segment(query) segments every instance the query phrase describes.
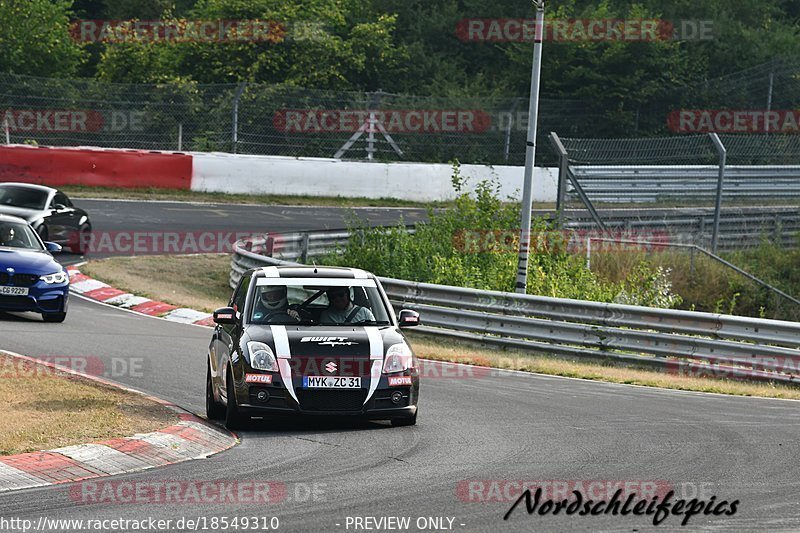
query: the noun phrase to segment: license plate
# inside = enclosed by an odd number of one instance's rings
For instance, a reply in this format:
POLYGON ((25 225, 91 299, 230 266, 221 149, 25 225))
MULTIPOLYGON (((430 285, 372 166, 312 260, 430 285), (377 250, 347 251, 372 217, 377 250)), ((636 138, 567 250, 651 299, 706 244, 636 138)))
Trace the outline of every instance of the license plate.
POLYGON ((10 295, 23 296, 27 296, 29 292, 29 289, 25 287, 0 286, 0 295, 10 295))
POLYGON ((361 388, 361 377, 355 377, 321 376, 303 376, 303 388, 318 388, 341 389, 356 389, 361 388))

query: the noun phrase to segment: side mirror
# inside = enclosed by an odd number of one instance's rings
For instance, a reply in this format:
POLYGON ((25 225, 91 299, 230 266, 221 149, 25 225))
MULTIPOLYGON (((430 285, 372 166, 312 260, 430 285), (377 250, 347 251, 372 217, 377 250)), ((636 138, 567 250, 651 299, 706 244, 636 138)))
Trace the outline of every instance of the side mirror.
POLYGON ((231 307, 224 307, 218 309, 213 312, 213 321, 217 324, 223 325, 228 324, 237 324, 237 314, 235 310, 231 307))
POLYGON ((417 326, 421 323, 419 313, 412 310, 404 309, 400 311, 399 316, 398 324, 400 328, 417 326))
POLYGON ((56 243, 52 242, 44 242, 45 247, 48 252, 54 253, 58 253, 62 251, 62 246, 56 243))

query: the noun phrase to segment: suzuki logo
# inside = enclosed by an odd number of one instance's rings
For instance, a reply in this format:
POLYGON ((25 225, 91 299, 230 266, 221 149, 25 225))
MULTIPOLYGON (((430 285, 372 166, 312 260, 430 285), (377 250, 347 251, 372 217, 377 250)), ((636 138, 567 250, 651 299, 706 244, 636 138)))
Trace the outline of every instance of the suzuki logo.
POLYGON ((325 365, 325 369, 327 372, 332 374, 336 372, 337 368, 337 367, 336 363, 331 361, 325 365))
POLYGON ((9 267, 5 270, 10 274, 12 274, 16 271, 14 269, 9 267))

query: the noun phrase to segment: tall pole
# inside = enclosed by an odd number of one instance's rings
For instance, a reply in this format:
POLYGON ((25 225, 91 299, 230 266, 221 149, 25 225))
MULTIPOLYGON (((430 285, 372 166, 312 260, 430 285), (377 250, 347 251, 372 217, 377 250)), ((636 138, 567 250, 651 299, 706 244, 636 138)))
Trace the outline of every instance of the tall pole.
POLYGON ((237 154, 238 136, 238 126, 239 104, 241 97, 246 86, 246 82, 242 82, 238 87, 234 97, 232 112, 232 152, 237 154))
POLYGON ((536 9, 536 21, 529 105, 529 110, 525 168, 524 173, 523 196, 521 208, 520 239, 517 277, 515 287, 516 293, 526 293, 531 221, 532 199, 532 185, 536 143, 540 80, 545 0, 531 0, 536 9))
POLYGON ((714 216, 714 223, 712 237, 712 252, 716 255, 718 246, 718 239, 721 210, 722 196, 726 164, 726 155, 727 151, 724 145, 716 133, 714 132, 709 134, 714 144, 719 156, 719 167, 714 216))

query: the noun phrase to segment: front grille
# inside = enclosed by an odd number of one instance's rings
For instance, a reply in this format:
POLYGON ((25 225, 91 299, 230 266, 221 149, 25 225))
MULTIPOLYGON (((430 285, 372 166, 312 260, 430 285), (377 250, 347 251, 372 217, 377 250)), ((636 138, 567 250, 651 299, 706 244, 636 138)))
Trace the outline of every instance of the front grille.
POLYGON ((11 275, 7 273, 0 273, 0 285, 10 285, 22 287, 29 287, 34 285, 38 280, 40 276, 33 274, 22 274, 18 273, 11 275))
POLYGON ((0 295, 0 307, 6 308, 21 309, 27 309, 35 307, 33 301, 30 297, 22 296, 0 295))
POLYGON ((343 390, 301 390, 297 391, 298 398, 301 409, 311 411, 361 411, 367 394, 367 389, 343 390))

